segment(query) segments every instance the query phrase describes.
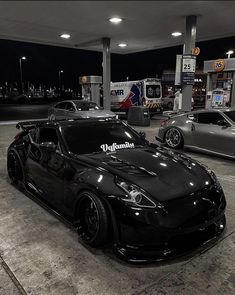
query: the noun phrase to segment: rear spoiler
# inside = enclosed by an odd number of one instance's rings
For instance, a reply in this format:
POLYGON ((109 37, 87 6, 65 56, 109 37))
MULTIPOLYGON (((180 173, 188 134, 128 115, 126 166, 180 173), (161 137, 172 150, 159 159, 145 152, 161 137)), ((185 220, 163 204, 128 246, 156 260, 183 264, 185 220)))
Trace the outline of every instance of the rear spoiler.
POLYGON ((175 116, 181 115, 187 113, 185 110, 185 112, 183 111, 164 111, 163 114, 163 116, 169 117, 167 118, 169 119, 175 116))
POLYGON ((17 123, 16 128, 18 129, 22 128, 21 129, 25 130, 30 129, 43 124, 48 122, 48 120, 37 120, 33 121, 24 121, 17 123))
POLYGON ((84 118, 74 118, 72 119, 58 119, 50 121, 51 120, 44 119, 32 121, 24 121, 17 123, 16 128, 18 129, 22 128, 20 129, 26 130, 31 129, 37 126, 39 126, 46 123, 56 124, 57 122, 70 121, 70 120, 73 121, 91 120, 89 121, 95 120, 93 121, 100 120, 113 120, 113 118, 88 118, 90 119, 84 118))

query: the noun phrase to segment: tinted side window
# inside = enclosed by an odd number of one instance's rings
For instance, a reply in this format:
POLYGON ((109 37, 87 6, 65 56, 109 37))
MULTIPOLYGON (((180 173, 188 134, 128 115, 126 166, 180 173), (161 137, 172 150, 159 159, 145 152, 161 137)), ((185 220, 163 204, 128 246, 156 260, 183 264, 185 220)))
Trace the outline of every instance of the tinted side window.
POLYGON ((43 142, 52 142, 56 144, 57 146, 58 142, 58 137, 55 129, 53 128, 41 128, 39 132, 39 138, 38 142, 39 144, 43 142))
POLYGON ((72 103, 68 102, 67 101, 66 109, 69 110, 75 110, 74 105, 72 103))
POLYGON ((207 112, 209 113, 199 113, 198 116, 198 123, 205 124, 212 124, 217 125, 217 123, 219 120, 223 120, 223 116, 222 118, 221 114, 212 112, 207 112))

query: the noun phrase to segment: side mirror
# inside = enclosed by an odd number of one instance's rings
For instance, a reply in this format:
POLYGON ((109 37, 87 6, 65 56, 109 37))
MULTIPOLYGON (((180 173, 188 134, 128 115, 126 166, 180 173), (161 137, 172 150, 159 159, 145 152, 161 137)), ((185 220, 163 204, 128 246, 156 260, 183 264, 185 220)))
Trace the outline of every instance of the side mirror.
POLYGON ((42 151, 49 153, 51 152, 55 152, 57 147, 55 144, 56 143, 50 142, 41 142, 39 146, 42 151))
POLYGON ((73 108, 68 109, 69 112, 75 112, 75 109, 73 108))
POLYGON ((219 126, 228 127, 231 125, 224 119, 220 119, 222 120, 218 120, 217 125, 219 126))
POLYGON ((140 133, 139 131, 139 136, 144 139, 146 139, 146 133, 142 131, 140 133))
POLYGON ((194 116, 195 115, 188 115, 188 119, 192 121, 195 121, 196 120, 194 116))

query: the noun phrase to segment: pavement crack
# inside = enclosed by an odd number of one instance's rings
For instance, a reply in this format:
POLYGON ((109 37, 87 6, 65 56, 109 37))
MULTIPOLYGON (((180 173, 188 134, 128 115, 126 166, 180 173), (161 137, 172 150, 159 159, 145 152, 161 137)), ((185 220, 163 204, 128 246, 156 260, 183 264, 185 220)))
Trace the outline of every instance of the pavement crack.
POLYGON ((0 262, 2 266, 10 278, 11 280, 14 284, 20 293, 22 295, 27 295, 27 293, 23 287, 17 279, 14 274, 11 270, 10 268, 4 260, 0 254, 0 262))

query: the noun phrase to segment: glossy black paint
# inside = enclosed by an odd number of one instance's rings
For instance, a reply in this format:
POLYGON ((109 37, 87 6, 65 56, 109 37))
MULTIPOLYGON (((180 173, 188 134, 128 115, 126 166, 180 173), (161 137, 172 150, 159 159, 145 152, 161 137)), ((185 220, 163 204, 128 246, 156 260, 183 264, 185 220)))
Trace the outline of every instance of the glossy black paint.
MULTIPOLYGON (((76 227, 76 210, 79 192, 89 190, 99 196, 105 203, 109 211, 113 230, 112 242, 116 253, 122 258, 131 262, 142 262, 158 260, 173 256, 188 249, 188 241, 194 241, 198 244, 202 244, 221 234, 225 226, 225 218, 224 214, 226 205, 224 194, 221 187, 214 178, 202 165, 183 155, 147 142, 141 147, 119 150, 113 153, 101 153, 76 155, 68 151, 61 130, 67 124, 90 124, 89 120, 75 121, 47 122, 39 124, 33 123, 28 126, 21 126, 24 130, 14 141, 10 146, 8 152, 14 150, 19 157, 23 168, 23 175, 22 182, 28 191, 43 199, 59 212, 71 219, 76 227), (147 196, 156 204, 155 208, 144 208, 128 204, 123 201, 126 193, 115 183, 116 176, 141 188, 147 196), (41 145, 37 143, 40 130, 47 127, 53 128, 58 136, 60 149, 55 150, 53 145, 41 145), (163 208, 156 206, 161 204, 163 208)), ((115 124, 118 120, 105 120, 115 124)), ((95 124, 101 124, 98 119, 95 124)))

